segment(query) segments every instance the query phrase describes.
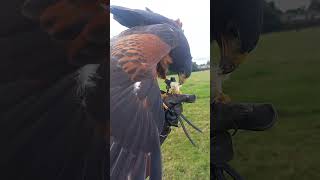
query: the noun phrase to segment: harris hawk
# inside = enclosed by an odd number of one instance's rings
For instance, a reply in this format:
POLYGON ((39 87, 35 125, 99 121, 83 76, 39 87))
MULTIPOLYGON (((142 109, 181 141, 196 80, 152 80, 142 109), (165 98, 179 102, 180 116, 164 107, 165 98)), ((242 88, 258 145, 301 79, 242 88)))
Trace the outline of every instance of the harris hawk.
POLYGON ((249 53, 256 47, 262 30, 263 16, 263 0, 245 0, 241 1, 225 0, 214 0, 211 5, 211 43, 213 48, 213 42, 216 41, 220 50, 220 58, 218 72, 212 70, 211 83, 212 88, 210 88, 216 92, 211 92, 215 100, 224 103, 231 101, 228 96, 223 94, 221 84, 223 80, 232 72, 238 68, 240 64, 244 62, 247 58, 249 53))
POLYGON ((107 61, 110 57, 106 46, 109 15, 107 2, 96 0, 13 0, 4 2, 0 8, 0 44, 1 50, 0 57, 0 140, 2 144, 0 151, 0 179, 36 179, 59 180, 69 179, 76 180, 103 180, 108 179, 107 174, 108 152, 107 145, 108 141, 106 124, 108 115, 107 85, 109 81, 107 61))
POLYGON ((260 131, 268 129, 274 124, 276 117, 273 107, 268 104, 236 103, 230 103, 231 99, 227 95, 223 94, 222 87, 222 81, 231 73, 238 68, 241 63, 244 62, 248 55, 257 45, 262 28, 263 18, 263 0, 244 0, 240 1, 226 0, 214 0, 211 4, 211 49, 213 46, 213 42, 217 41, 220 51, 220 59, 218 68, 213 66, 211 73, 211 115, 210 122, 214 125, 210 133, 211 152, 210 163, 211 179, 216 180, 233 179, 237 180, 244 179, 227 163, 233 159, 234 154, 231 134, 227 131, 234 129, 234 135, 238 129, 247 130, 260 131))
POLYGON ((115 6, 111 6, 110 11, 115 19, 123 25, 130 28, 111 39, 110 80, 111 117, 110 128, 110 173, 111 179, 144 179, 148 176, 153 180, 162 179, 162 172, 160 142, 159 137, 164 125, 165 118, 165 114, 157 80, 158 77, 165 79, 168 69, 174 72, 178 73, 181 85, 190 75, 192 70, 192 59, 188 42, 179 24, 174 21, 152 12, 148 11, 137 10, 115 6))

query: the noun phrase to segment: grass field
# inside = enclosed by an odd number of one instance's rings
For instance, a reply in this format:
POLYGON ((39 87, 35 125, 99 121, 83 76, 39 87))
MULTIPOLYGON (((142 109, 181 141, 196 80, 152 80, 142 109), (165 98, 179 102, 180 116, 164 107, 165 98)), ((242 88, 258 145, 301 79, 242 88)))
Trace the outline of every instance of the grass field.
POLYGON ((248 180, 315 180, 320 179, 320 85, 319 81, 320 75, 320 28, 315 28, 298 31, 275 33, 262 36, 257 48, 252 54, 248 61, 232 74, 231 78, 224 83, 224 89, 226 94, 230 95, 233 101, 242 102, 272 102, 277 109, 279 117, 278 121, 271 130, 264 132, 246 132, 240 131, 234 138, 235 158, 231 164, 248 180))
MULTIPOLYGON (((235 159, 230 163, 248 180, 315 180, 320 179, 320 84, 317 80, 320 76, 320 28, 297 31, 275 33, 262 36, 257 48, 251 55, 248 61, 241 66, 224 84, 224 91, 231 96, 233 101, 240 102, 272 102, 277 109, 279 117, 278 121, 272 129, 264 132, 249 132, 239 131, 234 138, 235 159)), ((199 147, 195 149, 186 138, 181 128, 177 128, 172 132, 162 148, 164 165, 164 173, 165 179, 193 179, 198 180, 209 179, 209 81, 209 71, 193 73, 191 78, 183 87, 182 92, 187 93, 195 93, 198 97, 196 104, 186 104, 184 113, 197 125, 205 131, 202 135, 192 131, 191 135, 199 147)))
MULTIPOLYGON (((209 79, 210 81, 209 72, 210 71, 194 72, 181 89, 183 93, 194 94, 198 97, 194 104, 184 104, 184 110, 183 114, 202 130, 204 130, 202 134, 195 131, 189 126, 187 126, 193 140, 194 140, 198 147, 193 147, 185 135, 181 127, 174 129, 166 140, 162 147, 164 170, 164 179, 171 180, 183 179, 184 180, 209 180, 210 170, 209 160, 210 154, 210 122, 209 118, 210 112, 209 105, 210 92, 209 79)), ((161 81, 163 91, 165 89, 161 81)))

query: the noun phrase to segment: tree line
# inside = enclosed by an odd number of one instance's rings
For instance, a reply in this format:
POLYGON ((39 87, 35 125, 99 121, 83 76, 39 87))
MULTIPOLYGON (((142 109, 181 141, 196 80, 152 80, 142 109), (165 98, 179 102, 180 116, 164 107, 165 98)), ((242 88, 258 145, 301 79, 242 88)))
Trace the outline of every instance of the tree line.
POLYGON ((263 33, 265 33, 295 29, 297 30, 303 28, 314 26, 319 26, 320 24, 320 1, 318 0, 312 0, 309 6, 307 7, 300 7, 295 9, 291 9, 284 11, 277 7, 275 3, 273 1, 269 2, 264 1, 264 10, 263 29, 263 33))

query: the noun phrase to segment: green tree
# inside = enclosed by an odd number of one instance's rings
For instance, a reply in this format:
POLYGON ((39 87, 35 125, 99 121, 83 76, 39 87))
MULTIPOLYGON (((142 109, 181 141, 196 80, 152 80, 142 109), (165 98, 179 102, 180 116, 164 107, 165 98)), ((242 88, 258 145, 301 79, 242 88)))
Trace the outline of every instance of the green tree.
POLYGON ((282 27, 281 16, 283 13, 278 7, 277 8, 275 4, 272 0, 271 2, 265 2, 264 5, 264 9, 263 28, 263 32, 270 32, 277 31, 281 30, 282 27))
POLYGON ((318 0, 312 0, 309 7, 309 10, 318 11, 320 12, 320 1, 318 0))
POLYGON ((196 62, 193 62, 192 65, 192 71, 199 71, 199 68, 196 62))

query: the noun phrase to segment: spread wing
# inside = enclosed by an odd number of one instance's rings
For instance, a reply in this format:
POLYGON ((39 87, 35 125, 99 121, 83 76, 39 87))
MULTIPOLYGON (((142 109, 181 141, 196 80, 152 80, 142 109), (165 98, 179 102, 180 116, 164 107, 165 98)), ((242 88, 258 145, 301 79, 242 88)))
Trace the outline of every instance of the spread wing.
POLYGON ((101 102, 106 95, 106 90, 103 86, 105 78, 101 78, 104 73, 103 71, 106 67, 95 65, 87 65, 74 72, 67 75, 54 83, 48 88, 43 89, 36 86, 37 82, 22 80, 0 85, 0 95, 2 100, 0 103, 1 112, 0 113, 0 140, 3 145, 0 151, 0 157, 1 179, 57 179, 64 180, 71 179, 78 180, 82 179, 93 180, 100 180, 107 179, 106 175, 107 149, 106 131, 102 128, 106 126, 106 114, 105 107, 101 102))
POLYGON ((149 10, 145 11, 144 10, 125 8, 127 7, 115 6, 114 5, 110 7, 110 11, 113 15, 114 19, 124 26, 130 28, 137 26, 142 26, 156 24, 162 24, 166 23, 176 27, 181 29, 181 27, 178 22, 172 20, 159 14, 153 12, 149 10))
POLYGON ((159 34, 164 34, 171 35, 171 42, 175 41, 172 30, 168 25, 154 25, 152 26, 143 26, 130 29, 122 33, 111 41, 111 61, 110 65, 111 85, 110 93, 111 103, 111 133, 110 156, 110 169, 111 179, 145 179, 149 174, 151 179, 161 179, 161 156, 159 138, 159 133, 162 129, 164 121, 164 112, 162 108, 162 102, 157 81, 157 66, 161 59, 168 55, 172 47, 168 43, 164 42, 159 34))
POLYGON ((77 1, 30 0, 23 4, 25 0, 6 1, 0 8, 0 45, 1 49, 0 58, 0 140, 2 144, 0 151, 0 179, 48 179, 101 180, 106 179, 107 146, 106 133, 106 113, 107 93, 105 84, 110 78, 106 76, 108 71, 106 63, 99 63, 107 58, 106 37, 100 38, 107 28, 106 21, 97 23, 93 20, 99 14, 92 14, 92 18, 83 19, 77 16, 81 14, 72 14, 74 20, 65 23, 59 15, 68 15, 79 11, 69 11, 69 8, 78 7, 77 1), (60 28, 48 28, 38 17, 51 16, 56 20, 54 24, 63 24, 63 26, 56 25, 60 28), (79 43, 80 47, 72 51, 73 44, 78 39, 85 44, 79 43), (54 7, 59 5, 67 11, 60 12, 54 7), (30 14, 35 16, 25 16, 28 9, 30 14), (43 6, 35 6, 41 2, 43 6), (21 12, 24 7, 24 14, 21 12), (41 8, 47 9, 44 12, 41 8))

